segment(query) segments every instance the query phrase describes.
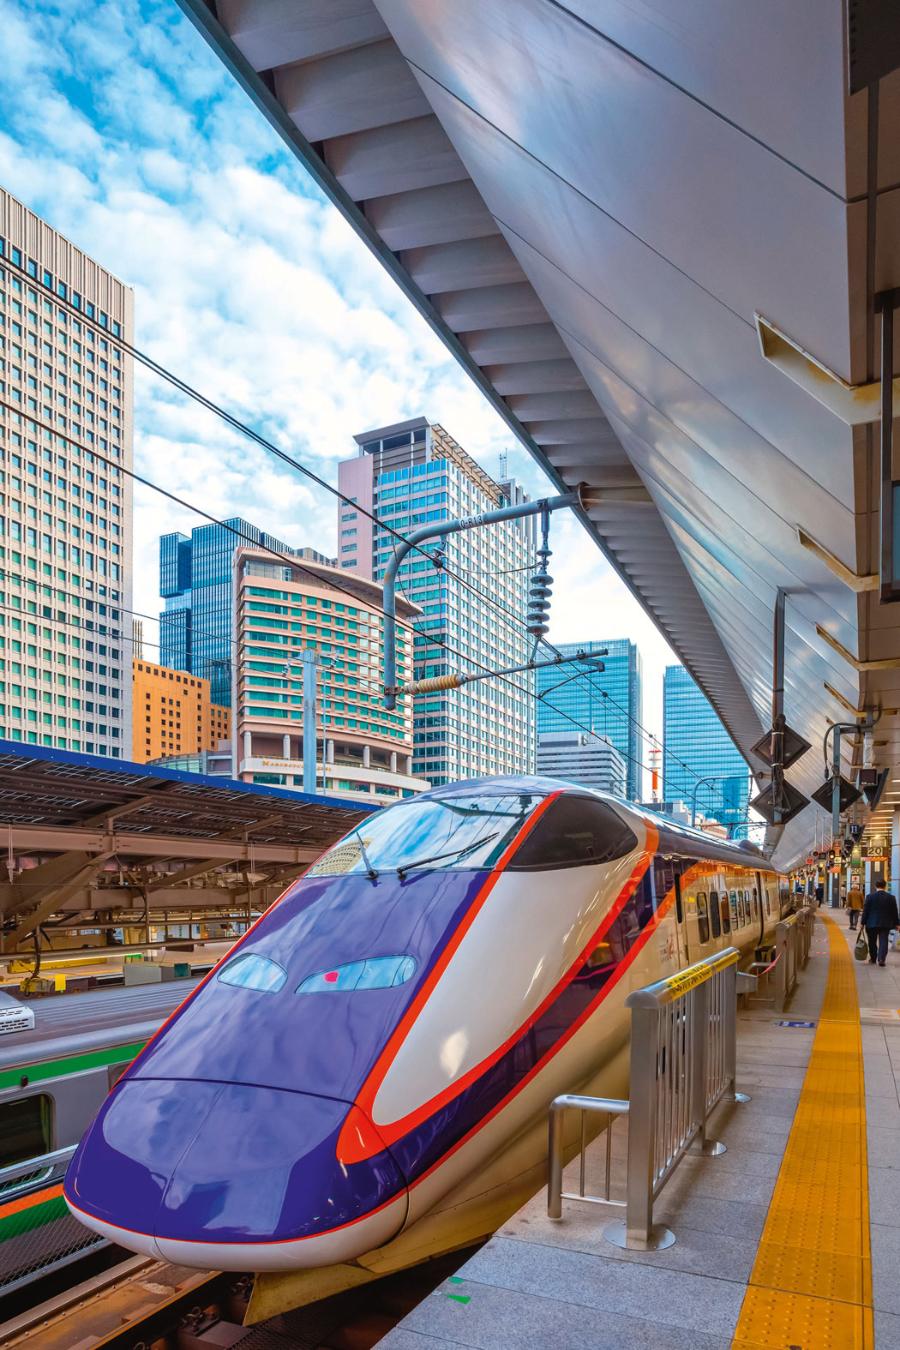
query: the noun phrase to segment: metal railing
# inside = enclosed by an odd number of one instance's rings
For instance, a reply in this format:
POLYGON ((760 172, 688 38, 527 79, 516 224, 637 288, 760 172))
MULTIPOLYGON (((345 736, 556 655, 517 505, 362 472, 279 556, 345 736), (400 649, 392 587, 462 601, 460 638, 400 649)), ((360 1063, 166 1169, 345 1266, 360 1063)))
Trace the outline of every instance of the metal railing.
POLYGON ((775 983, 775 1011, 784 1012, 788 1001, 796 986, 799 970, 805 967, 808 961, 812 935, 815 924, 815 910, 810 907, 805 907, 776 924, 776 952, 774 965, 775 983))
POLYGON ((83 1226, 70 1214, 60 1193, 60 1184, 75 1149, 75 1145, 0 1168, 0 1204, 29 1197, 31 1203, 15 1210, 4 1219, 3 1233, 0 1237, 0 1297, 8 1294, 51 1272, 79 1259, 90 1250, 107 1245, 107 1240, 83 1226))
POLYGON ((550 1107, 548 1213, 551 1218, 561 1218, 563 1198, 615 1204, 625 1208, 625 1221, 607 1225, 603 1235, 617 1246, 646 1250, 667 1247, 676 1239, 668 1229, 653 1224, 653 1202, 688 1151, 717 1156, 725 1151, 724 1143, 708 1138, 707 1125, 711 1111, 721 1100, 745 1101, 749 1098, 735 1091, 737 970, 739 950, 731 948, 631 994, 625 1004, 631 1009, 630 1100, 571 1095, 558 1096, 550 1107), (585 1195, 584 1174, 585 1111, 629 1116, 625 1202, 610 1200, 611 1124, 607 1126, 605 1196, 585 1195), (564 1112, 574 1109, 582 1111, 580 1185, 578 1193, 562 1191, 564 1112))

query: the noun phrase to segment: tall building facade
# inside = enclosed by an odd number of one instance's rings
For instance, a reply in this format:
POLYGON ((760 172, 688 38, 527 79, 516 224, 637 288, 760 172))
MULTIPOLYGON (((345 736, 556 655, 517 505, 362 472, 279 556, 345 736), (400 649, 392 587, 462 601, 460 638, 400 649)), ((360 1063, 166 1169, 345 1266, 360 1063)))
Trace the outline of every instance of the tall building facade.
POLYGON ((738 837, 746 833, 750 782, 749 768, 708 700, 683 666, 668 666, 664 672, 663 796, 668 801, 682 801, 690 806, 696 798, 697 811, 728 826, 738 837), (712 780, 709 784, 698 781, 707 778, 712 780))
MULTIPOLYGON (((515 481, 495 482, 441 426, 420 418, 356 435, 357 455, 339 465, 339 487, 351 501, 338 503, 338 558, 340 567, 380 581, 396 541, 390 530, 406 535, 429 523, 477 515, 507 503, 528 500, 515 481), (355 509, 357 505, 377 515, 378 526, 355 509)), ((485 667, 501 669, 526 663, 531 644, 524 630, 529 564, 534 561, 535 523, 530 519, 468 530, 447 537, 442 546, 443 567, 416 551, 399 568, 398 591, 421 609, 414 651, 416 679, 485 667), (479 591, 516 617, 507 622, 479 591)), ((533 676, 513 676, 515 685, 488 679, 462 688, 402 701, 413 714, 414 746, 413 771, 436 785, 473 777, 533 772, 534 760, 533 676)), ((423 551, 434 556, 436 541, 427 542, 423 551)))
POLYGON ((141 763, 171 755, 192 755, 202 751, 216 750, 221 742, 230 739, 230 709, 210 702, 210 681, 136 657, 133 661, 132 722, 132 757, 134 762, 141 763))
POLYGON ((233 644, 233 602, 232 583, 233 559, 237 546, 256 543, 283 555, 328 561, 311 549, 296 550, 239 517, 194 528, 189 536, 176 532, 160 537, 160 593, 166 604, 160 619, 160 664, 209 680, 212 703, 227 706, 231 704, 233 644))
MULTIPOLYGON (((235 632, 238 646, 235 670, 235 776, 245 781, 303 788, 303 669, 299 653, 308 648, 317 654, 317 785, 328 794, 386 804, 428 788, 429 783, 413 774, 413 715, 408 708, 386 711, 381 696, 383 602, 381 585, 316 562, 279 563, 268 553, 247 546, 235 554, 235 632)), ((405 680, 412 674, 412 641, 402 628, 398 635, 398 671, 405 680)), ((397 616, 407 623, 418 615, 416 608, 401 599, 397 616)))
POLYGON ((608 742, 597 736, 574 730, 570 732, 555 732, 545 733, 538 737, 537 754, 537 771, 539 775, 557 778, 621 796, 626 794, 627 772, 626 763, 616 749, 608 742))
POLYGON ((574 656, 580 649, 590 654, 606 650, 603 672, 589 671, 574 664, 545 668, 537 672, 537 730, 539 739, 549 733, 574 732, 585 728, 611 743, 626 763, 626 795, 633 800, 640 800, 643 794, 641 761, 647 758, 642 752, 642 675, 640 654, 635 644, 625 639, 605 641, 595 640, 582 643, 555 644, 564 656, 574 656))
POLYGON ((133 292, 124 284, 0 188, 0 455, 3 471, 0 520, 0 737, 117 758, 131 758, 132 481, 133 445, 133 370, 119 340, 133 340, 133 292))

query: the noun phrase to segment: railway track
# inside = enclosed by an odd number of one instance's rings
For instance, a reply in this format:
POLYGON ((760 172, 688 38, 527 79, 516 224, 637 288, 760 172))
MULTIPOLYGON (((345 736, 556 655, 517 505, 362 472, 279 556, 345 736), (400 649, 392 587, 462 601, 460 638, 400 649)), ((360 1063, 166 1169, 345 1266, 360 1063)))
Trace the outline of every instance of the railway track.
POLYGON ((10 1350, 150 1350, 369 1350, 408 1312, 469 1257, 469 1248, 273 1318, 252 1328, 242 1322, 252 1286, 252 1276, 199 1271, 137 1256, 0 1325, 0 1346, 10 1350))

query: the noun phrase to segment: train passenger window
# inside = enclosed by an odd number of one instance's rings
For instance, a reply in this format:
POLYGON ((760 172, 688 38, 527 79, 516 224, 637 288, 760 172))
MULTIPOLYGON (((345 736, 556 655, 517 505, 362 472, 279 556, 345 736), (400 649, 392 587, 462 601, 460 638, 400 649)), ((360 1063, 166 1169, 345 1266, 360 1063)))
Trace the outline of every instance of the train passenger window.
POLYGON ((272 960, 254 953, 238 954, 218 973, 218 980, 223 983, 260 992, 277 992, 282 988, 287 977, 284 969, 272 960))
POLYGON ((765 905, 766 915, 771 916, 771 902, 768 881, 764 888, 765 905))
POLYGON ((702 892, 698 892, 696 896, 696 900, 699 940, 701 944, 707 943, 710 938, 710 933, 707 898, 706 894, 702 892))
POLYGON ((759 903, 759 896, 757 887, 753 887, 752 892, 752 896, 753 914, 754 920, 758 920, 760 916, 759 903))
POLYGON ((732 928, 737 929, 740 921, 739 917, 736 892, 733 889, 729 894, 731 921, 732 928))
POLYGON ((400 955, 366 959, 348 963, 309 976, 295 989, 297 994, 344 992, 351 990, 380 989, 399 986, 407 982, 416 970, 415 958, 400 955))
MULTIPOLYGON (((52 1098, 46 1094, 38 1094, 17 1099, 0 1106, 0 1167, 6 1167, 49 1153, 52 1148, 52 1098)), ((20 1177, 11 1184, 16 1187, 22 1183, 20 1177)))
POLYGON ((718 892, 710 891, 709 896, 709 905, 712 930, 712 936, 718 939, 721 935, 721 927, 718 892))
POLYGON ((746 890, 740 891, 742 922, 747 925, 750 921, 750 917, 749 896, 746 890))
POLYGON ((637 838, 629 827, 610 806, 600 800, 572 795, 563 795, 553 802, 527 836, 509 864, 509 870, 533 870, 569 867, 606 862, 623 856, 637 847, 637 838))
POLYGON ((729 914, 728 896, 723 893, 720 903, 721 927, 723 933, 728 934, 731 932, 731 922, 729 914))

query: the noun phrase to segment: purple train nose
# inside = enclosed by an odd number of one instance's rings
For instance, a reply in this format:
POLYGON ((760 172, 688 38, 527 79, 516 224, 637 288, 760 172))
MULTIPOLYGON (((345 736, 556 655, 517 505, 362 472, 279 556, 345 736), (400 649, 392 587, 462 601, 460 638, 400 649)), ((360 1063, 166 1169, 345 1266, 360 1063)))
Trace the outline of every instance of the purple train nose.
POLYGON ((196 1262, 241 1269, 326 1264, 356 1246, 359 1255, 395 1235, 406 1218, 406 1184, 387 1149, 361 1166, 344 1167, 336 1161, 335 1143, 348 1114, 357 1110, 347 1103, 309 1094, 238 1084, 127 1078, 116 1087, 82 1141, 66 1176, 65 1193, 81 1219, 118 1230, 116 1241, 185 1261, 185 1244, 200 1244, 196 1262), (330 1256, 336 1230, 342 1233, 339 1256, 330 1256), (261 1246, 268 1248, 265 1261, 249 1266, 261 1246), (380 1216, 375 1226, 366 1222, 373 1214, 380 1216))

